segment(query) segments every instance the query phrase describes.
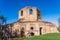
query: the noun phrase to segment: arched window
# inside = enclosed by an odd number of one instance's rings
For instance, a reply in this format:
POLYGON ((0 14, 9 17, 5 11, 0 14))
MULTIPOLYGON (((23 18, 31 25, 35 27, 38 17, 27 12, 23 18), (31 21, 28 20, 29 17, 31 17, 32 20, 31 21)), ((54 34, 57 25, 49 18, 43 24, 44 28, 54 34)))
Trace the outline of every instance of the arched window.
POLYGON ((30 14, 32 14, 33 10, 31 8, 30 10, 30 14))
POLYGON ((37 15, 40 16, 39 12, 37 15))
POLYGON ((31 27, 31 31, 32 30, 35 28, 31 27))
POLYGON ((21 11, 21 16, 23 16, 23 11, 21 11))

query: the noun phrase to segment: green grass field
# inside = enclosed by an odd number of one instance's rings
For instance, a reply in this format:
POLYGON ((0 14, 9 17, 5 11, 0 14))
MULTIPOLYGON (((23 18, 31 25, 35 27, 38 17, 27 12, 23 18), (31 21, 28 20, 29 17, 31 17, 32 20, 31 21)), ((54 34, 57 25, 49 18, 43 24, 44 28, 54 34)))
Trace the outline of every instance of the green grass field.
MULTIPOLYGON (((60 33, 54 33, 52 34, 47 34, 38 36, 34 36, 27 38, 23 39, 26 40, 60 40, 60 33)), ((19 38, 15 38, 15 40, 21 40, 19 38)))
POLYGON ((34 36, 29 38, 24 39, 27 40, 60 40, 60 33, 54 33, 52 34, 47 34, 38 36, 34 36))

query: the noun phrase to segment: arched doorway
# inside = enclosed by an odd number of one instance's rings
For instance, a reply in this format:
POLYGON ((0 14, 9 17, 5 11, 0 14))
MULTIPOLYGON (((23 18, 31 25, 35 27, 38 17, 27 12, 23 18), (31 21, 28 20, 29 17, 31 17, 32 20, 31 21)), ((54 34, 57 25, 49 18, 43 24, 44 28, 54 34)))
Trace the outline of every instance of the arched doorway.
POLYGON ((39 28, 40 36, 42 33, 42 27, 39 28))
POLYGON ((24 33, 24 28, 21 28, 20 34, 22 38, 24 36, 25 32, 24 33))
POLYGON ((29 33, 32 35, 30 36, 34 36, 34 33, 33 32, 29 33))

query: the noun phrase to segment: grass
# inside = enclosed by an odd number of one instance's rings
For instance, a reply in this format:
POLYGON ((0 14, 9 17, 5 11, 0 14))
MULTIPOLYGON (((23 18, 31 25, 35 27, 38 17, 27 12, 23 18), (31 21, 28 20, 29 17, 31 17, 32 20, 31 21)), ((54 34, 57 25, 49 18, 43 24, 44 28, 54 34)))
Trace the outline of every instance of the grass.
POLYGON ((20 38, 15 38, 12 40, 20 40, 20 38))
POLYGON ((54 33, 52 34, 47 34, 38 36, 34 36, 29 38, 24 39, 27 40, 60 40, 60 33, 54 33))
MULTIPOLYGON (((53 33, 51 34, 47 34, 38 36, 34 36, 27 38, 23 39, 26 40, 60 40, 60 33, 53 33)), ((21 40, 18 38, 14 38, 14 40, 21 40)))

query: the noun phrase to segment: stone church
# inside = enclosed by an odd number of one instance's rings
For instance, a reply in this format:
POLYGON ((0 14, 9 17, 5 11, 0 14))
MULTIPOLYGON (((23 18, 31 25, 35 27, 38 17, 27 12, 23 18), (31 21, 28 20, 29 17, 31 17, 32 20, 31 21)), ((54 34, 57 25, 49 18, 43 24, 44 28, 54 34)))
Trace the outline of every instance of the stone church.
POLYGON ((21 8, 23 9, 19 10, 18 17, 18 21, 10 24, 8 24, 9 31, 10 29, 12 34, 14 34, 15 31, 18 35, 20 35, 20 31, 23 29, 25 33, 23 33, 27 36, 34 36, 35 35, 36 36, 49 33, 58 33, 58 31, 56 25, 50 22, 43 21, 41 17, 41 12, 35 7, 24 7, 26 8, 21 8))

